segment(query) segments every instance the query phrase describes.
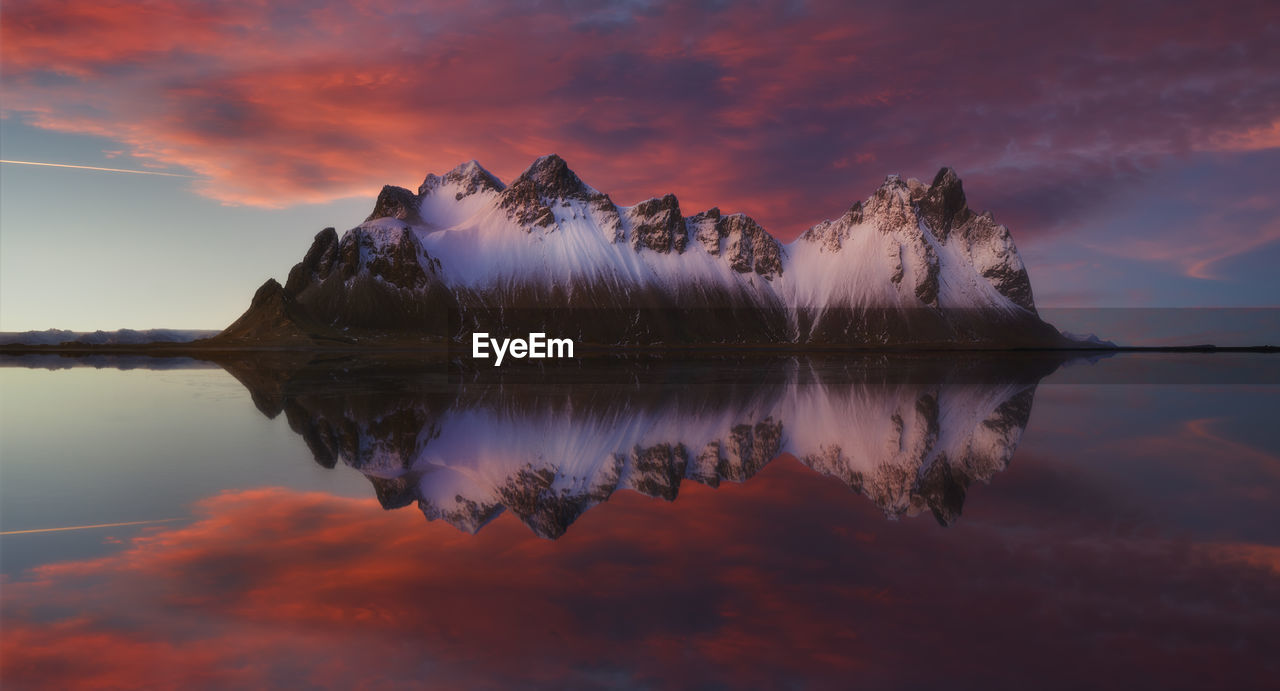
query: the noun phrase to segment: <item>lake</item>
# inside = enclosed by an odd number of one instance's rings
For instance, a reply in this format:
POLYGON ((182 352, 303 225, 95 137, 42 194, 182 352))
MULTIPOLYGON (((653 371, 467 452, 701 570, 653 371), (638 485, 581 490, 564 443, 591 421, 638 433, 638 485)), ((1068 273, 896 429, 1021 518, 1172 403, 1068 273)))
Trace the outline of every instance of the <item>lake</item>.
POLYGON ((217 688, 280 685, 350 688, 1275 688, 1280 662, 1280 355, 1129 353, 1084 358, 1024 353, 596 360, 490 368, 398 358, 267 356, 210 362, 179 358, 14 356, 0 362, 0 683, 5 689, 127 686, 217 688))

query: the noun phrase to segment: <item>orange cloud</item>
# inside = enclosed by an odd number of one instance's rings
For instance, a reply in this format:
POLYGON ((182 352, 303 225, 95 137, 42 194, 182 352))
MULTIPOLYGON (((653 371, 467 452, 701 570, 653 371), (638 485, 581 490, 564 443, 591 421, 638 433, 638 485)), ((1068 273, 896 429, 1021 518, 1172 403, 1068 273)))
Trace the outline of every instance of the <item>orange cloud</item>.
POLYGON ((509 180, 538 155, 554 151, 566 156, 587 181, 628 203, 671 190, 693 211, 713 205, 749 212, 783 237, 839 212, 888 173, 927 176, 944 163, 975 174, 979 193, 1031 178, 1113 181, 1127 167, 1193 150, 1244 151, 1275 147, 1276 104, 1270 98, 1280 63, 1266 28, 1267 2, 1143 14, 1112 4, 1089 9, 1025 4, 1012 13, 1001 2, 946 6, 924 14, 830 2, 701 8, 662 2, 595 6, 451 3, 267 4, 246 1, 208 5, 159 0, 137 3, 14 0, 6 3, 0 51, 4 64, 5 110, 40 128, 106 136, 144 160, 194 171, 206 179, 195 190, 225 203, 275 207, 374 193, 384 182, 413 186, 426 174, 475 157, 509 180))

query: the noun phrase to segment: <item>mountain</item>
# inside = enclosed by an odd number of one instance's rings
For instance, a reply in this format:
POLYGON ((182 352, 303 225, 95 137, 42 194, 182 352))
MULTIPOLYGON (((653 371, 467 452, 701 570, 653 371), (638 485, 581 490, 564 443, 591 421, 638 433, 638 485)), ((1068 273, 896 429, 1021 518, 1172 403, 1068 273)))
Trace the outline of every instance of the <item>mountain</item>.
POLYGON ((813 471, 835 478, 876 504, 890 519, 929 512, 944 526, 957 520, 970 484, 988 481, 1008 466, 1028 421, 1037 384, 1066 358, 1051 354, 1004 353, 925 357, 862 355, 826 359, 758 357, 749 360, 593 361, 541 368, 454 368, 419 362, 366 362, 353 358, 282 367, 254 358, 222 365, 248 388, 259 409, 272 419, 282 413, 322 466, 344 464, 367 476, 385 509, 415 505, 431 520, 441 519, 469 533, 508 510, 542 537, 557 538, 586 511, 622 489, 674 501, 687 481, 710 485, 747 481, 780 455, 789 454, 813 471))
POLYGON ((52 328, 44 331, 0 332, 0 345, 134 345, 156 343, 186 343, 215 336, 220 332, 208 330, 155 329, 140 330, 126 329, 111 331, 78 332, 52 328))
POLYGON ((891 176, 870 196, 783 245, 749 216, 710 209, 686 216, 674 194, 622 206, 581 180, 558 155, 541 157, 508 185, 472 160, 441 176, 428 175, 417 191, 384 186, 368 219, 340 236, 332 227, 321 231, 282 287, 272 279, 259 290, 249 310, 218 339, 235 342, 382 342, 403 339, 465 340, 473 330, 506 335, 537 331, 590 344, 725 344, 971 347, 1060 346, 1071 343, 1038 317, 1028 276, 1008 230, 989 214, 969 210, 960 179, 944 167, 929 184, 891 176))

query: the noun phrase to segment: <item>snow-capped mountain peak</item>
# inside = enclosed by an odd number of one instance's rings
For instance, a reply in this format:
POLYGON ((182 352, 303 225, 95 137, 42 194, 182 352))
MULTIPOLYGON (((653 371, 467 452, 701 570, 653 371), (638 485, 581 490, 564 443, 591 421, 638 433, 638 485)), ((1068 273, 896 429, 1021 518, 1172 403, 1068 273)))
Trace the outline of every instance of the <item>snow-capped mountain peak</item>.
POLYGON ((630 230, 631 246, 638 251, 643 248, 664 254, 673 251, 678 254, 684 252, 688 239, 688 231, 677 200, 674 194, 667 194, 660 198, 652 198, 635 205, 626 210, 626 223, 630 230))
POLYGON ((420 210, 421 206, 419 197, 407 189, 398 186, 386 185, 382 189, 369 216, 366 218, 366 222, 382 218, 391 218, 407 221, 411 223, 421 223, 420 210))
MULTIPOLYGON (((469 329, 496 331, 495 318, 506 328, 564 332, 602 343, 707 342, 978 345, 1003 343, 1048 344, 1061 342, 1061 335, 1036 317, 1029 279, 1007 228, 969 209, 959 177, 952 168, 942 168, 928 185, 891 174, 869 197, 848 207, 840 217, 819 223, 785 246, 746 214, 723 214, 718 207, 686 217, 675 195, 668 194, 625 207, 583 181, 558 154, 540 157, 508 185, 472 160, 440 176, 428 174, 416 194, 402 187, 384 186, 369 217, 341 242, 360 248, 361 262, 344 264, 343 286, 311 291, 290 277, 291 292, 309 319, 351 331, 368 326, 358 313, 368 311, 402 310, 421 295, 451 296, 437 307, 460 312, 460 331, 439 335, 458 339, 469 329), (361 289, 386 296, 343 294, 377 266, 361 289), (391 264, 414 259, 421 270, 392 270, 391 264), (577 323, 582 309, 591 310, 591 327, 577 323), (530 323, 513 324, 513 307, 530 323), (396 276, 413 276, 412 284, 396 283, 396 276)), ((329 273, 307 271, 315 283, 329 281, 329 273)), ((415 316, 402 324, 410 332, 423 328, 415 316)))
POLYGON ((555 209, 559 207, 568 208, 575 202, 587 204, 598 212, 609 227, 607 235, 613 241, 619 227, 616 222, 617 208, 608 197, 583 182, 559 155, 553 154, 539 158, 503 191, 498 205, 507 212, 507 217, 526 230, 531 231, 535 229, 552 230, 559 226, 555 209))
POLYGON ((482 166, 476 160, 472 159, 455 167, 443 176, 428 174, 419 188, 418 193, 420 197, 425 197, 429 193, 447 185, 452 185, 461 189, 455 193, 455 201, 481 191, 501 192, 506 186, 494 175, 482 166))

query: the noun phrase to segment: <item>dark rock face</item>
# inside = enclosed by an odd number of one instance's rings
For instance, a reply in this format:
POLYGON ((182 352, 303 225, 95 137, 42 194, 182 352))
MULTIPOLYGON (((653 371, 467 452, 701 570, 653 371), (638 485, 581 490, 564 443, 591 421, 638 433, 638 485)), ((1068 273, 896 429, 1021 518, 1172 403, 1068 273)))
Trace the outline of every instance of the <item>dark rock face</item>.
POLYGON ((631 454, 631 464, 633 469, 632 486, 642 494, 672 501, 676 499, 681 481, 685 475, 688 462, 688 452, 683 444, 660 443, 646 448, 635 446, 631 454))
POLYGON ((982 269, 983 276, 990 280, 997 290, 1018 305, 1035 315, 1036 311, 1029 276, 1021 262, 1012 263, 1007 260, 1014 251, 1011 237, 1008 230, 1005 226, 997 224, 989 211, 982 214, 972 216, 955 231, 956 241, 965 242, 970 248, 984 245, 994 249, 997 257, 1002 260, 982 269))
POLYGON ((924 267, 924 272, 918 277, 914 292, 919 300, 923 303, 934 307, 938 307, 939 277, 940 269, 938 257, 933 247, 921 236, 911 246, 911 250, 917 253, 918 260, 924 267))
MULTIPOLYGON (((414 233, 406 226, 394 232, 387 231, 376 242, 372 231, 357 227, 339 239, 333 228, 327 228, 317 234, 303 261, 293 267, 282 293, 287 298, 290 313, 312 325, 323 325, 326 338, 340 333, 345 338, 357 338, 364 332, 405 332, 442 339, 448 337, 450 316, 458 307, 453 295, 439 277, 440 264, 425 251, 414 233)), ((263 310, 251 305, 245 316, 263 310)))
POLYGON ((917 492, 924 501, 939 524, 945 527, 954 524, 960 515, 970 478, 954 471, 951 465, 946 463, 934 463, 927 470, 919 482, 917 492))
MULTIPOLYGON (((536 228, 553 230, 557 220, 552 208, 570 200, 586 202, 597 208, 605 210, 611 209, 616 217, 617 210, 607 196, 597 192, 582 182, 561 157, 555 154, 538 158, 532 166, 515 179, 503 192, 500 201, 500 207, 506 210, 513 221, 530 231, 536 228)), ((621 230, 620 222, 613 229, 615 237, 621 230)))
POLYGON ((393 218, 411 223, 421 223, 419 212, 420 200, 415 194, 404 188, 388 185, 383 187, 378 197, 373 212, 364 220, 368 221, 383 218, 393 218))
POLYGON ((294 298, 304 289, 306 285, 329 275, 338 259, 339 238, 334 228, 330 227, 319 232, 315 237, 303 260, 291 268, 284 291, 294 298))
POLYGON ((954 226, 962 225, 973 214, 968 209, 961 182, 953 169, 944 166, 938 173, 929 187, 921 190, 922 194, 912 196, 919 209, 921 217, 939 239, 945 242, 954 226))
POLYGON ((742 214, 734 214, 719 218, 717 225, 717 233, 725 239, 725 253, 731 267, 739 273, 754 271, 768 280, 782 274, 782 248, 778 242, 751 218, 742 214))
POLYGON ((501 195, 500 205, 514 222, 528 231, 532 231, 534 227, 545 229, 555 225, 555 216, 551 209, 542 201, 535 183, 532 179, 522 176, 510 185, 501 195))
POLYGON ((972 255, 974 247, 987 247, 1000 261, 983 269, 982 273, 999 292, 1021 307, 1035 314, 1035 307, 1028 275, 1022 263, 1008 261, 1013 251, 1013 244, 1007 228, 997 224, 989 212, 976 214, 968 208, 961 181, 953 169, 944 166, 928 187, 913 192, 912 197, 917 206, 921 218, 943 243, 961 242, 972 255))
POLYGON ((384 478, 371 475, 367 477, 374 489, 376 498, 383 509, 390 510, 402 508, 413 504, 415 500, 414 490, 407 478, 403 476, 391 478, 384 478))
POLYGON ((719 208, 715 207, 709 210, 695 215, 686 219, 687 232, 693 236, 709 255, 716 256, 720 255, 721 234, 719 224, 721 213, 719 208))
POLYGON ((430 257, 422 247, 415 234, 406 228, 392 245, 376 246, 367 234, 353 234, 354 240, 351 245, 358 245, 363 256, 367 257, 366 266, 370 274, 397 288, 419 292, 427 287, 435 273, 440 268, 438 261, 430 257))
POLYGON ((733 427, 723 447, 717 444, 718 451, 716 469, 718 477, 737 482, 744 481, 752 477, 781 452, 782 422, 768 417, 754 425, 740 424, 733 427))
POLYGON ((635 250, 647 249, 664 254, 671 252, 683 253, 687 244, 688 236, 684 219, 681 214, 677 199, 674 195, 668 194, 660 198, 650 199, 640 203, 630 209, 628 215, 632 226, 631 235, 631 245, 635 250))
MULTIPOLYGON (((400 393, 398 404, 381 410, 384 414, 376 419, 362 420, 360 424, 351 424, 347 406, 357 410, 379 409, 382 404, 377 395, 365 391, 346 394, 340 399, 317 392, 309 392, 287 401, 284 412, 292 430, 302 436, 320 464, 332 466, 337 459, 342 459, 346 464, 367 474, 384 477, 397 475, 412 467, 414 458, 438 434, 437 421, 438 408, 429 401, 408 399, 400 393)), ((412 487, 403 489, 412 493, 412 487)))
POLYGON ((540 195, 550 200, 565 200, 572 199, 587 200, 591 195, 592 191, 568 166, 560 156, 553 154, 538 158, 532 166, 513 182, 513 186, 524 180, 529 180, 540 195))
POLYGON ((269 279, 254 293, 249 310, 217 336, 214 340, 237 342, 258 340, 285 343, 309 343, 313 333, 312 325, 301 318, 296 307, 284 288, 274 279, 269 279))
POLYGON ((498 490, 501 504, 517 516, 538 535, 553 539, 560 537, 574 521, 594 503, 588 496, 572 493, 564 489, 557 489, 554 485, 557 475, 553 469, 526 467, 509 478, 498 490))

